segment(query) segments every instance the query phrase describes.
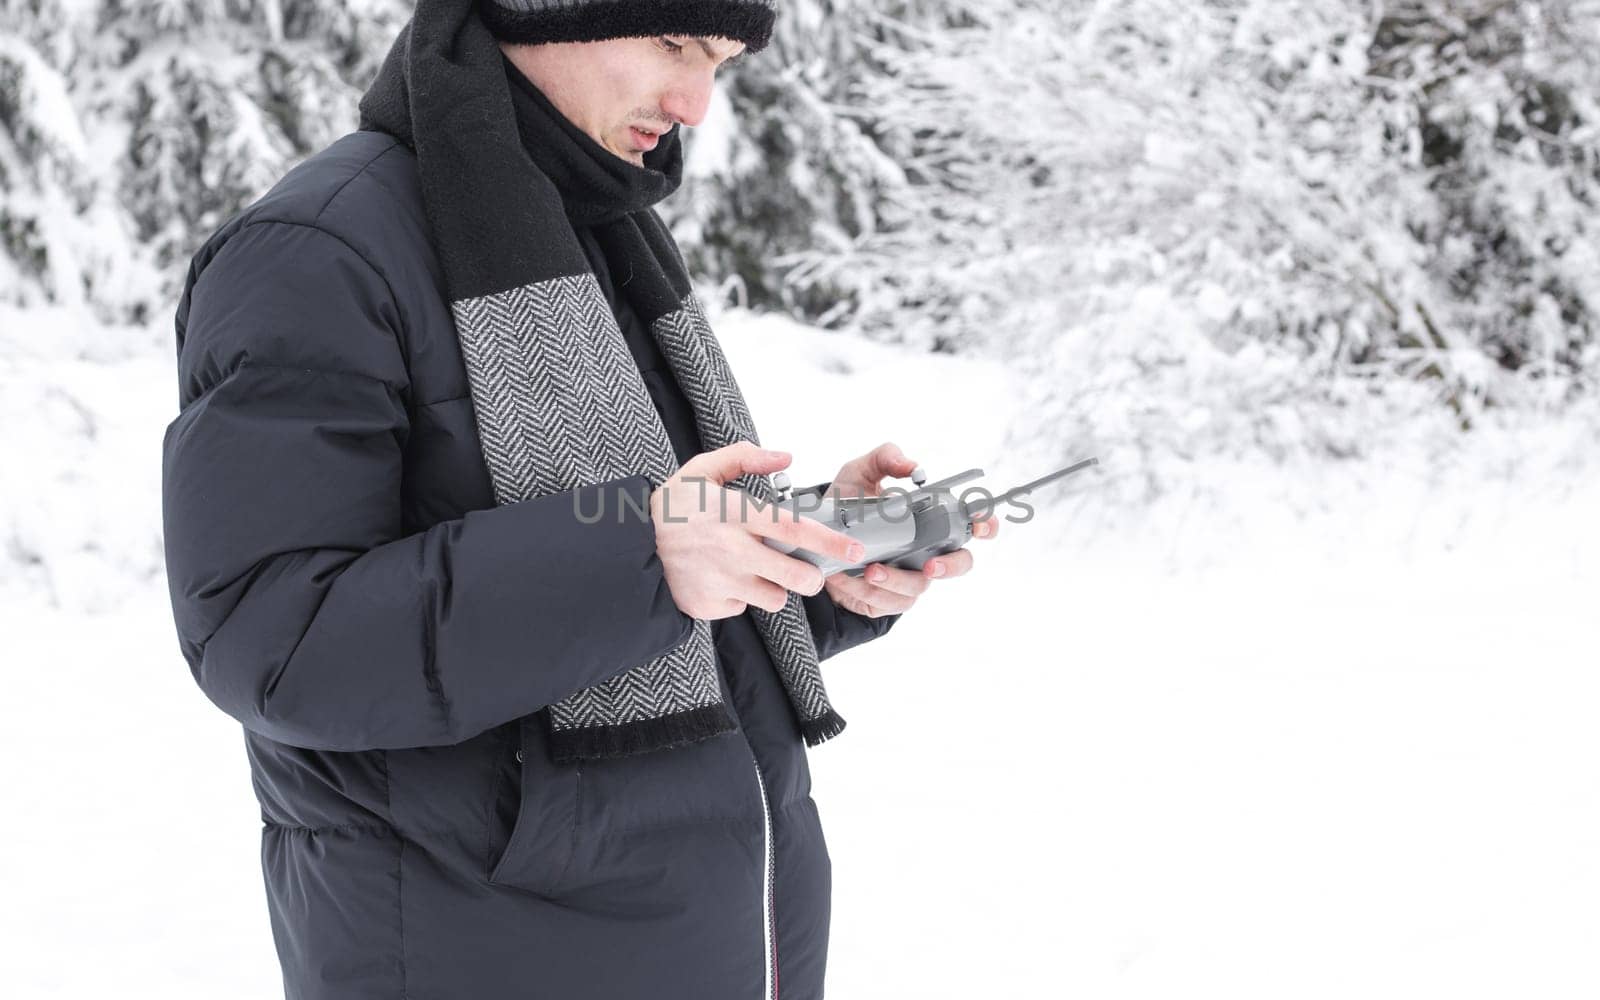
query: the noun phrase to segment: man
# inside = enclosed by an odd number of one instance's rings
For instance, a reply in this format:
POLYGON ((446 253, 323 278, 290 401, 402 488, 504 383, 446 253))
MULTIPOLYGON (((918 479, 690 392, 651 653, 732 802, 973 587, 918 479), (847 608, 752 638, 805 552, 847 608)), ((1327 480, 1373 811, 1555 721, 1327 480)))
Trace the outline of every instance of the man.
MULTIPOLYGON (((363 126, 308 159, 216 232, 193 258, 176 318, 181 411, 164 436, 164 518, 169 583, 182 651, 205 694, 242 724, 264 823, 261 860, 287 997, 811 998, 823 995, 831 873, 804 752, 844 728, 822 685, 817 662, 883 634, 938 575, 961 576, 972 564, 965 549, 938 558, 922 573, 874 565, 865 579, 831 576, 762 544, 764 535, 854 560, 847 535, 704 498, 771 497, 767 476, 790 459, 760 448, 743 399, 689 287, 681 258, 652 206, 679 185, 680 129, 703 120, 719 66, 767 43, 774 12, 764 0, 421 1, 361 104, 363 126)), ((889 443, 845 464, 826 490, 870 494, 913 463, 889 443)))

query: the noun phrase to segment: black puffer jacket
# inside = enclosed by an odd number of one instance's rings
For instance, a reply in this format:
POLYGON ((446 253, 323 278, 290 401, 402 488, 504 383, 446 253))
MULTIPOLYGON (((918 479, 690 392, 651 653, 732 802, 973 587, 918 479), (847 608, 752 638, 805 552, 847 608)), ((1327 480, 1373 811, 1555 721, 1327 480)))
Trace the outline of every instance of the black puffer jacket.
MULTIPOLYGON (((670 599, 648 520, 620 519, 575 530, 572 497, 564 494, 495 507, 439 268, 428 243, 413 153, 381 132, 354 132, 307 160, 213 235, 193 258, 176 318, 180 408, 163 441, 164 526, 169 584, 181 649, 204 693, 242 724, 264 825, 261 852, 274 933, 290 998, 820 998, 827 948, 831 870, 797 723, 764 646, 746 615, 715 623, 724 697, 739 730, 684 748, 567 768, 550 763, 536 711, 678 644, 690 623, 670 599)), ((579 230, 682 461, 701 450, 690 410, 649 334, 615 292, 598 245, 579 230)), ((868 620, 838 608, 823 594, 806 600, 820 654, 826 658, 883 633, 894 619, 868 620)), ((641 476, 586 489, 649 490, 641 476)))

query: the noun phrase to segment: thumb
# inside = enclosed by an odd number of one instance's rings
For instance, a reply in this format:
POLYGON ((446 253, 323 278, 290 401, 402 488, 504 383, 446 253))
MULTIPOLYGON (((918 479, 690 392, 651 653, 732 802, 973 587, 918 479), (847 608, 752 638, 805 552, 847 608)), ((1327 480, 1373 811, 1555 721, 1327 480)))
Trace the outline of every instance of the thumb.
POLYGON ((787 452, 768 450, 748 441, 741 441, 710 452, 702 453, 683 466, 681 472, 703 477, 719 485, 723 485, 746 474, 766 475, 788 467, 793 457, 787 452))
POLYGON ((888 477, 903 477, 908 475, 916 468, 917 462, 907 458, 899 446, 892 442, 886 442, 867 455, 868 474, 876 480, 888 477))

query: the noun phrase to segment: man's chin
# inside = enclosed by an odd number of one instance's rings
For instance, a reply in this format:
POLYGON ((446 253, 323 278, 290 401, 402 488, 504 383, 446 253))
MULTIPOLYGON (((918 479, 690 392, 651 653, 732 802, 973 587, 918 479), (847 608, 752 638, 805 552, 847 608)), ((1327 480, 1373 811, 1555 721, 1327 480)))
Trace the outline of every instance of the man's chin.
POLYGON ((621 151, 614 147, 606 146, 607 150, 616 156, 636 166, 644 166, 643 153, 631 150, 621 151))

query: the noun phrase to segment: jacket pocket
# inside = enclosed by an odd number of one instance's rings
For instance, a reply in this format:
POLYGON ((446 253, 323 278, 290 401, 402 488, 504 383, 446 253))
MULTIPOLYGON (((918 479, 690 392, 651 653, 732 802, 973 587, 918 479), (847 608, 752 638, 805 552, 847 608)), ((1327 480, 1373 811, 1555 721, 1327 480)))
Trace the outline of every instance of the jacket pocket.
POLYGON ((555 894, 568 877, 576 846, 583 781, 583 765, 557 765, 550 760, 542 713, 525 716, 514 726, 513 773, 501 779, 495 805, 499 817, 514 816, 503 848, 496 853, 491 843, 488 878, 491 884, 512 887, 541 895, 555 894))

